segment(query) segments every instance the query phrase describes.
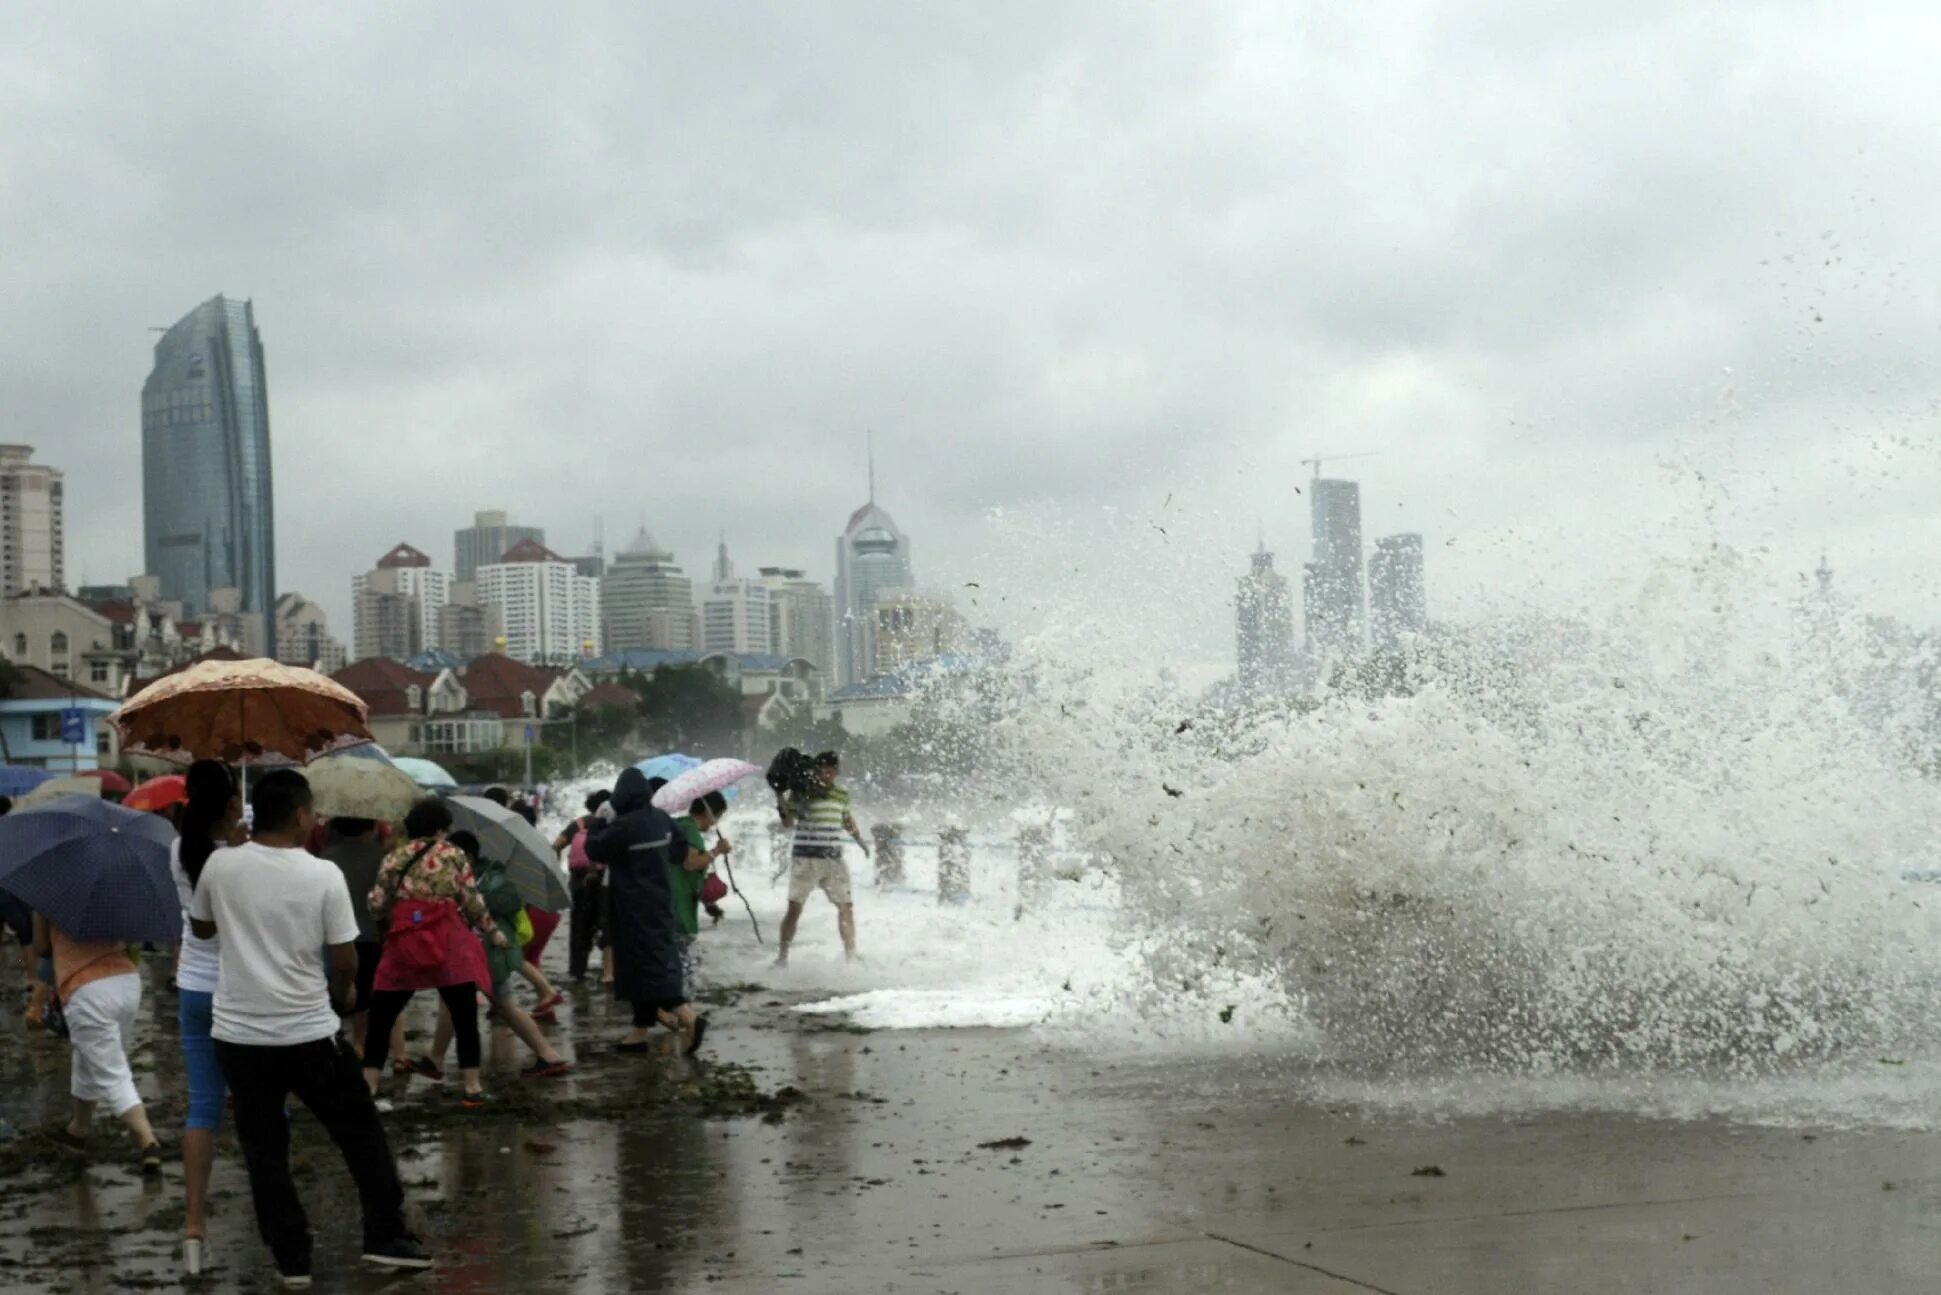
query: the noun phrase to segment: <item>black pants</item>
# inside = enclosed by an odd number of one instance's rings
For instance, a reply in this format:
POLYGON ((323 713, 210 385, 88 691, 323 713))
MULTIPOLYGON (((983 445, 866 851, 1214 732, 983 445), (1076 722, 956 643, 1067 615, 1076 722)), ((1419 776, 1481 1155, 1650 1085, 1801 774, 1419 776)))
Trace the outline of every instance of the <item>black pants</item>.
POLYGON ((601 943, 607 929, 604 875, 589 868, 572 875, 569 941, 569 976, 574 979, 581 979, 587 972, 592 949, 601 943))
MULTIPOLYGON (((437 991, 452 1019, 460 1069, 475 1069, 481 1064, 482 1049, 477 1016, 476 986, 468 982, 461 985, 442 987, 437 991)), ((413 990, 374 990, 366 1033, 364 1068, 382 1071, 386 1062, 391 1030, 413 997, 413 990)))
POLYGON ((349 1044, 335 1038, 291 1046, 253 1046, 214 1041, 216 1058, 233 1098, 236 1132, 245 1160, 259 1232, 283 1273, 308 1273, 312 1241, 308 1221, 292 1180, 286 1098, 293 1094, 311 1111, 341 1152, 360 1194, 366 1250, 387 1245, 405 1234, 404 1194, 379 1116, 349 1044))

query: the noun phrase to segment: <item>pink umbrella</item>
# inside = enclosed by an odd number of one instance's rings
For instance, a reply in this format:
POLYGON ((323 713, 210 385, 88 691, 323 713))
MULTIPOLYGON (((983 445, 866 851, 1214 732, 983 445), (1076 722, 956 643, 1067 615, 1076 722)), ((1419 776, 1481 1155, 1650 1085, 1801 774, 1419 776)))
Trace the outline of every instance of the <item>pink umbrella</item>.
POLYGON ((708 761, 676 778, 658 791, 652 799, 653 806, 669 813, 685 814, 694 801, 712 792, 721 791, 748 778, 762 773, 761 767, 745 761, 733 759, 716 759, 708 761))

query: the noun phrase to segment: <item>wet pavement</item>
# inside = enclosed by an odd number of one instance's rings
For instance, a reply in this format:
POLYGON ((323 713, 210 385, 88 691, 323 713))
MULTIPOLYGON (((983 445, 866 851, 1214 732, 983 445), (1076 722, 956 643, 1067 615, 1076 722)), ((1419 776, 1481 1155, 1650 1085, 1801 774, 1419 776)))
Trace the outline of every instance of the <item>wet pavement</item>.
MULTIPOLYGON (((333 1152, 298 1115, 300 1185, 319 1231, 318 1290, 822 1292, 1255 1291, 1319 1293, 1921 1291, 1941 1288, 1941 1138, 1928 1134, 1748 1127, 1588 1114, 1435 1120, 1317 1105, 1297 1070, 1257 1058, 1216 1061, 1118 1060, 1052 1047, 1026 1030, 860 1031, 796 1013, 770 990, 719 994, 708 1064, 608 1054, 621 1020, 599 991, 580 991, 553 1032, 581 1049, 576 1077, 536 1089, 510 1074, 525 1058, 502 1030, 487 1062, 505 1105, 483 1117, 457 1110, 453 1094, 415 1080, 392 1121, 403 1173, 440 1262, 432 1275, 393 1279, 359 1271, 354 1196, 333 1152)), ((0 1173, 0 1269, 7 1291, 100 1292, 176 1288, 180 1171, 150 1183, 135 1175, 118 1130, 100 1130, 97 1161, 82 1170, 31 1156, 31 1127, 62 1108, 65 1047, 24 1033, 14 1016, 0 1033, 5 1148, 0 1173)), ((253 1230, 239 1159, 226 1143, 219 1152, 208 1289, 269 1289, 270 1270, 253 1230)), ((155 1042, 141 1051, 143 1093, 173 1091, 179 1072, 165 1022, 173 1000, 151 995, 155 1042)), ((180 1104, 157 1102, 158 1125, 174 1128, 180 1104)))

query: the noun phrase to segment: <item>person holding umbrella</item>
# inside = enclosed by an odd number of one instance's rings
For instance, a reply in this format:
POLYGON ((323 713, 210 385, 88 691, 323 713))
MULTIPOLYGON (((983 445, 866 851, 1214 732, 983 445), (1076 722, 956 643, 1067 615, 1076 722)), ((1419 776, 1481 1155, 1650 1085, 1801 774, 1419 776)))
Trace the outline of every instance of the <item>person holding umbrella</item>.
POLYGON ((216 761, 196 761, 183 779, 187 800, 180 813, 181 838, 171 847, 171 870, 183 911, 183 926, 176 964, 179 1038, 188 1088, 188 1104, 181 1147, 185 1185, 184 1260, 189 1275, 199 1275, 206 1236, 206 1203, 213 1167, 215 1131, 220 1127, 227 1093, 212 1038, 214 999, 220 980, 220 940, 197 938, 189 921, 195 890, 206 863, 217 848, 243 844, 242 807, 238 787, 228 768, 216 761))
POLYGON ((85 1156, 88 1131, 98 1106, 105 1103, 138 1142, 143 1175, 160 1175, 163 1162, 162 1148, 153 1131, 128 1059, 127 1046, 141 1003, 141 980, 126 945, 118 939, 74 939, 37 912, 34 919, 35 953, 53 959, 56 989, 68 1026, 71 1048, 72 1115, 66 1125, 51 1130, 48 1137, 61 1149, 85 1156))
POLYGON ((376 975, 363 1064, 366 1083, 375 1095, 387 1055, 392 1027, 417 990, 434 989, 450 1013, 456 1037, 467 1109, 487 1105, 480 1072, 482 1049, 477 1017, 477 994, 492 988, 480 940, 498 949, 510 948, 509 937, 499 929, 477 888, 467 855, 445 838, 453 825, 452 812, 443 801, 432 797, 415 805, 404 822, 408 841, 387 856, 367 900, 373 918, 387 931, 376 975), (480 941, 472 939, 466 924, 477 931, 480 941))

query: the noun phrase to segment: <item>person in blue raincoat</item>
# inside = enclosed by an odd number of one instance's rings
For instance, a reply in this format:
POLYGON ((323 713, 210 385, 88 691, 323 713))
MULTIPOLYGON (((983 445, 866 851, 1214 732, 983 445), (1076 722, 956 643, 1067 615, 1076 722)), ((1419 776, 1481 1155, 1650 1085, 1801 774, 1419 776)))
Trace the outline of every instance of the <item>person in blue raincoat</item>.
POLYGON ((615 995, 632 1003, 633 1028, 617 1045, 621 1052, 646 1052, 656 1022, 678 1032, 682 1053, 690 1055, 701 1047, 708 1017, 696 1015, 687 999, 678 929, 668 878, 669 868, 684 861, 688 847, 668 814, 652 806, 649 780, 636 768, 622 771, 608 806, 613 819, 590 829, 585 851, 593 862, 605 865, 612 908, 611 936, 616 960, 615 995))

